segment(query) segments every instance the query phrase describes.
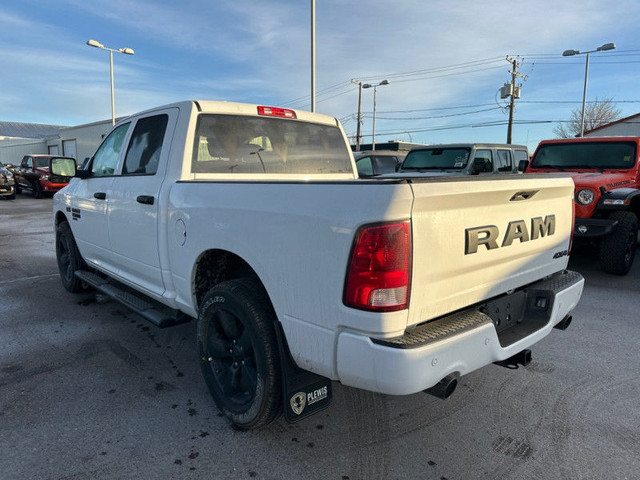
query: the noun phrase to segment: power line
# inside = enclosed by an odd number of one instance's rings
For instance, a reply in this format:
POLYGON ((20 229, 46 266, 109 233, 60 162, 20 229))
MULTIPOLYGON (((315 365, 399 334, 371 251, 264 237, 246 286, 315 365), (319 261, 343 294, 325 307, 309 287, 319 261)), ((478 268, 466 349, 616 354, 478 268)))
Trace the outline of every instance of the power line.
MULTIPOLYGON (((378 115, 376 116, 378 119, 391 120, 423 120, 443 118, 448 118, 452 117, 469 115, 479 113, 496 110, 501 110, 503 107, 493 107, 484 109, 465 112, 451 114, 445 115, 440 115, 428 117, 382 117, 378 115)), ((369 114, 364 115, 368 118, 370 118, 369 114)))

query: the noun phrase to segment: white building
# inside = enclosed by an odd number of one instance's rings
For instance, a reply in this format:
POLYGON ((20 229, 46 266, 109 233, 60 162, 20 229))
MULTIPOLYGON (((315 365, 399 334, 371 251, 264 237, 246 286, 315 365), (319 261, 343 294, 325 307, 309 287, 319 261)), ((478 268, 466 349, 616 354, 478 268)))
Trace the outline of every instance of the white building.
POLYGON ((640 137, 640 113, 632 115, 584 132, 584 137, 594 137, 617 136, 640 137))
POLYGON ((5 163, 18 164, 26 154, 43 154, 62 155, 75 158, 78 164, 83 162, 84 158, 92 156, 103 138, 112 128, 111 120, 97 122, 71 127, 51 125, 35 124, 12 122, 0 122, 0 162, 5 163))

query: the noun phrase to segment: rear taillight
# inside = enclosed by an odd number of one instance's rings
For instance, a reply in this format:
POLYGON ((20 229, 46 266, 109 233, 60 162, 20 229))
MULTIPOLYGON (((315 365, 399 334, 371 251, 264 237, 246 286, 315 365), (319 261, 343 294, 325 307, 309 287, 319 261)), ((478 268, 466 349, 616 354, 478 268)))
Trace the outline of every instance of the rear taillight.
POLYGON ((293 110, 276 107, 258 106, 258 115, 282 117, 286 118, 297 119, 296 114, 293 110))
POLYGON ((409 302, 411 270, 411 228, 410 221, 405 222, 364 227, 357 232, 347 273, 343 302, 347 306, 365 310, 384 312, 396 311, 408 308, 409 302))

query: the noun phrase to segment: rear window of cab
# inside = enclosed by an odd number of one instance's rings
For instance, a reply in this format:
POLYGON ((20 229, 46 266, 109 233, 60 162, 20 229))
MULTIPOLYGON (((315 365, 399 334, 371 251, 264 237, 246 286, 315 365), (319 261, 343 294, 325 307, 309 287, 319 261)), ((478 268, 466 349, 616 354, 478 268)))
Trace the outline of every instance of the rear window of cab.
POLYGON ((350 154, 340 129, 333 126, 282 118, 216 114, 201 114, 198 119, 192 154, 191 172, 208 174, 329 174, 334 173, 349 174, 353 172, 350 154))

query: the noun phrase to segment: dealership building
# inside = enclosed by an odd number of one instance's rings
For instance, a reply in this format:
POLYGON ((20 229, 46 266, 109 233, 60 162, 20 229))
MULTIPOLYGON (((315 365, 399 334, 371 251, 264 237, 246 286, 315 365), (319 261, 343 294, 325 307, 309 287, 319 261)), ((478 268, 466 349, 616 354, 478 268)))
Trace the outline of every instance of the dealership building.
POLYGON ((43 154, 62 155, 75 158, 77 163, 81 163, 84 158, 92 156, 103 138, 112 128, 111 120, 97 122, 75 126, 64 126, 0 121, 0 163, 18 164, 25 155, 36 154, 43 154))

